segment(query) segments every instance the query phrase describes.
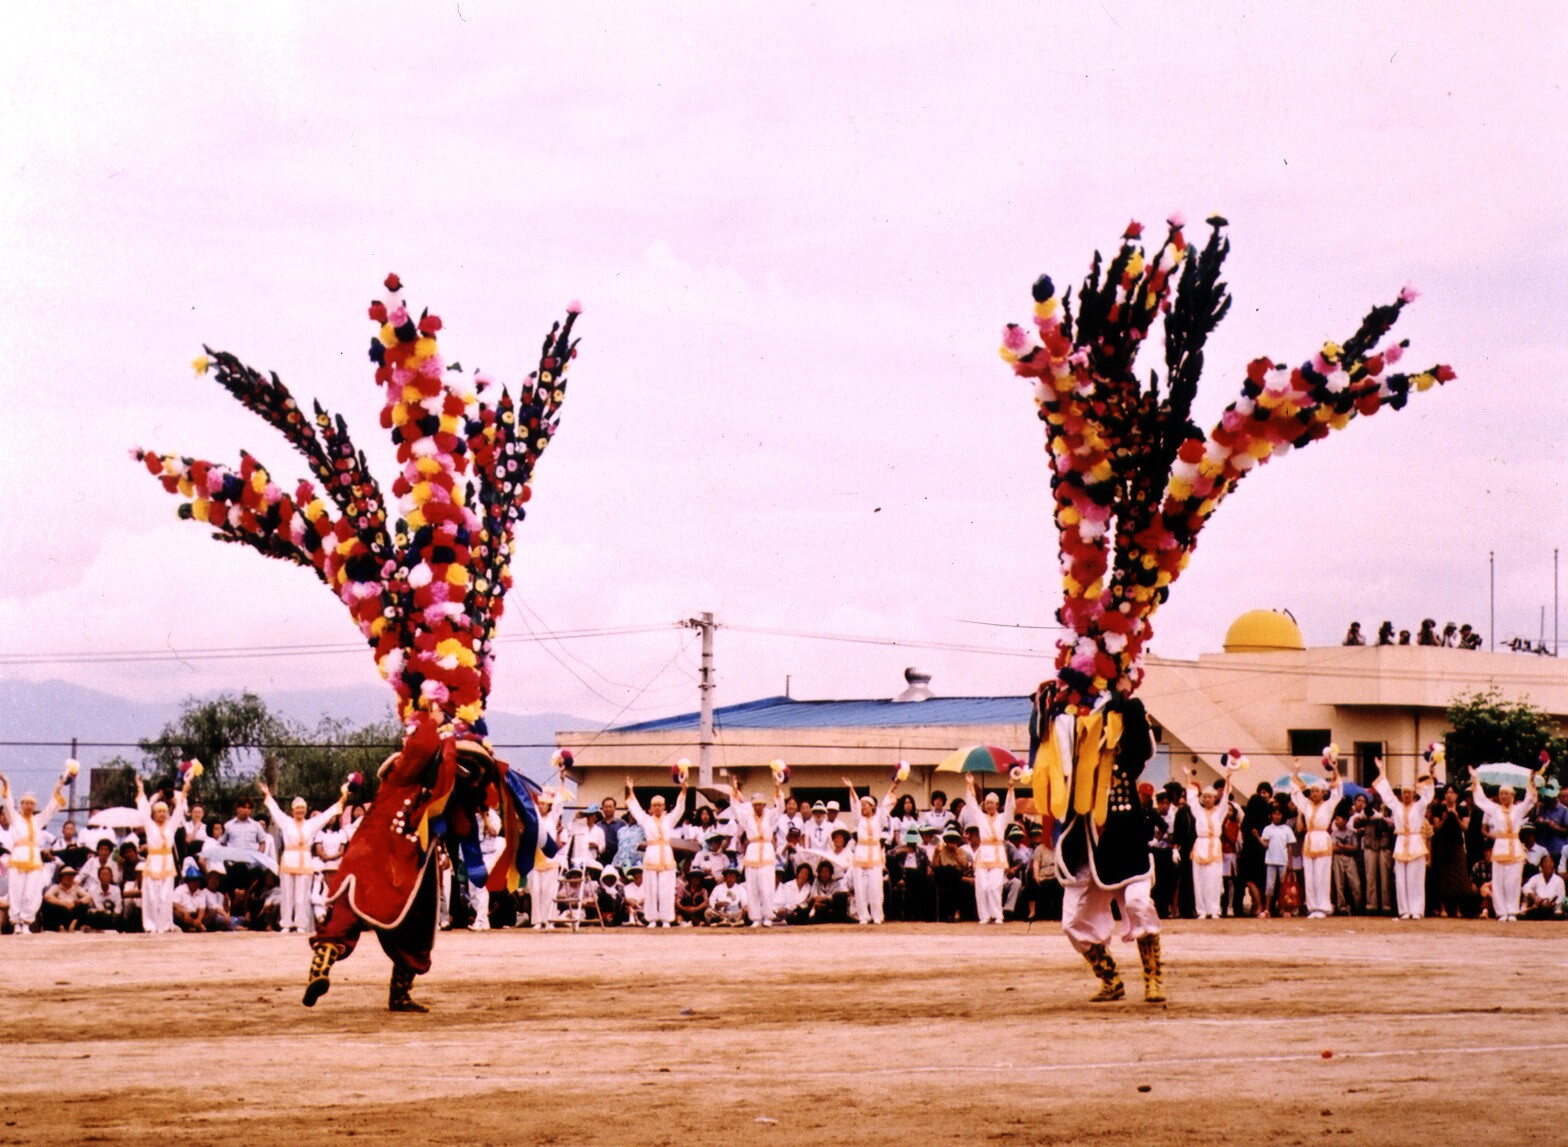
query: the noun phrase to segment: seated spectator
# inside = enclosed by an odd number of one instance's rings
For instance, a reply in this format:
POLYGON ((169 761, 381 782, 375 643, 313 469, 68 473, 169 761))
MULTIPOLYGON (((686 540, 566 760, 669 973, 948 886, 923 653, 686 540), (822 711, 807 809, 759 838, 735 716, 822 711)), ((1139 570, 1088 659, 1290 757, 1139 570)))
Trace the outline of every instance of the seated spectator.
POLYGON ((807 923, 814 891, 813 876, 811 865, 803 862, 796 866, 793 879, 784 883, 776 889, 772 907, 775 921, 780 923, 797 924, 807 923))
POLYGON ((279 931, 281 924, 282 892, 278 875, 268 870, 262 869, 245 892, 243 901, 247 927, 254 931, 279 931))
POLYGON ((742 926, 745 922, 745 890, 738 885, 739 872, 734 866, 724 870, 721 883, 709 894, 705 920, 710 924, 726 926, 742 926))
POLYGON ((118 885, 120 881, 119 866, 114 851, 112 842, 106 839, 100 839, 97 843, 94 854, 90 856, 86 865, 79 874, 80 883, 92 895, 104 868, 109 868, 112 883, 118 885))
POLYGON ((92 898, 77 881, 77 869, 65 864, 58 870, 56 883, 48 888, 43 895, 38 918, 41 929, 45 931, 93 931, 88 915, 92 912, 92 898))
MULTIPOLYGON (((676 912, 679 926, 688 927, 704 923, 709 904, 709 894, 705 885, 704 874, 694 867, 687 872, 686 884, 677 895, 676 912)), ((640 881, 641 872, 636 873, 640 881)))
POLYGON ((1562 915, 1564 900, 1568 895, 1564 880, 1556 871, 1556 866, 1548 853, 1541 859, 1539 871, 1526 882, 1521 890, 1523 905, 1522 918, 1533 920, 1558 918, 1562 915))
POLYGON ((194 860, 187 858, 182 875, 182 881, 173 894, 172 913, 176 926, 184 932, 206 932, 206 902, 203 896, 203 874, 194 860))
POLYGON ((599 881, 599 911, 601 921, 607 926, 619 925, 624 922, 625 903, 622 893, 622 882, 616 869, 612 867, 603 871, 599 881))
POLYGON ((621 897, 624 909, 624 920, 628 925, 643 926, 647 923, 645 912, 645 890, 643 868, 639 865, 633 864, 627 870, 627 878, 621 890, 621 897))
POLYGON ((206 926, 208 931, 232 931, 235 927, 234 915, 231 911, 229 898, 223 891, 224 874, 217 871, 207 871, 204 876, 204 886, 200 894, 202 904, 207 913, 206 926))
POLYGON ((94 926, 106 930, 126 930, 126 907, 118 879, 111 862, 106 861, 98 866, 98 872, 90 882, 82 882, 92 900, 93 905, 91 914, 94 926))
POLYGON ((728 835, 715 827, 709 830, 704 841, 704 847, 694 855, 690 863, 689 872, 699 873, 706 888, 710 889, 722 882, 722 873, 733 864, 731 858, 725 850, 725 846, 729 839, 728 835))
POLYGON ((846 876, 829 860, 824 859, 817 866, 815 882, 809 904, 806 922, 818 924, 825 923, 849 923, 849 890, 846 876))
POLYGON ((951 825, 942 832, 941 844, 937 848, 932 859, 932 873, 936 896, 936 918, 940 923, 957 919, 965 901, 965 878, 972 880, 973 865, 962 849, 963 835, 956 826, 951 825))
POLYGON ((93 850, 79 839, 77 824, 69 819, 62 826, 60 835, 52 850, 55 860, 62 864, 77 869, 79 874, 90 857, 93 850))

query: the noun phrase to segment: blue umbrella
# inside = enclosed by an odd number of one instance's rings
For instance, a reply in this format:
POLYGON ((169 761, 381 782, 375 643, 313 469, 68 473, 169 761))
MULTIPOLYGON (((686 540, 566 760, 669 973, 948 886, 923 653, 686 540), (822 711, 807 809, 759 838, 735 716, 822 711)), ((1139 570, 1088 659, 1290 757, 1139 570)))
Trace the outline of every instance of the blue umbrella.
POLYGON ((1490 763, 1479 766, 1475 771, 1481 782, 1485 785, 1495 787, 1511 787, 1523 790, 1529 783, 1532 771, 1525 767, 1509 763, 1490 763))
MULTIPOLYGON (((1306 788, 1328 784, 1319 774, 1303 772, 1300 777, 1302 785, 1306 788)), ((1273 783, 1276 791, 1289 791, 1292 784, 1292 776, 1286 773, 1273 783)))

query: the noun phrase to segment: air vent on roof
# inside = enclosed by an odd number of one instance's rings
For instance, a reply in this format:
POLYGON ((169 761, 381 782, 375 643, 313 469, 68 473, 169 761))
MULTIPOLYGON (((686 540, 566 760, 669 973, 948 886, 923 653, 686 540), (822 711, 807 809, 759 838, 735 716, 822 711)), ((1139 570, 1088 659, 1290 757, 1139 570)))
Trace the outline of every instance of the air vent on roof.
POLYGON ((931 699, 932 695, 930 687, 931 676, 912 667, 905 670, 904 675, 906 682, 906 688, 892 700, 896 703, 915 702, 931 699))

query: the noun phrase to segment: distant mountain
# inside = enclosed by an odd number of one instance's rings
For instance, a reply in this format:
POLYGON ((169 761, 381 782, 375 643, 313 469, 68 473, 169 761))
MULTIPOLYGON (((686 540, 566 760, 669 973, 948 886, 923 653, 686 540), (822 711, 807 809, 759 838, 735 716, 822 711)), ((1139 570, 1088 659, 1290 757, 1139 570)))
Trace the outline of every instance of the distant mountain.
MULTIPOLYGON (((19 790, 49 788, 71 751, 71 738, 78 738, 77 756, 85 770, 118 754, 138 761, 137 740, 157 735, 182 710, 181 702, 139 702, 62 681, 0 680, 0 768, 19 790)), ((491 738, 500 756, 536 779, 545 779, 556 730, 592 728, 594 723, 560 713, 522 714, 492 712, 489 716, 491 738)), ((365 725, 392 714, 386 692, 370 685, 342 688, 261 693, 270 710, 310 727, 326 716, 365 725)))

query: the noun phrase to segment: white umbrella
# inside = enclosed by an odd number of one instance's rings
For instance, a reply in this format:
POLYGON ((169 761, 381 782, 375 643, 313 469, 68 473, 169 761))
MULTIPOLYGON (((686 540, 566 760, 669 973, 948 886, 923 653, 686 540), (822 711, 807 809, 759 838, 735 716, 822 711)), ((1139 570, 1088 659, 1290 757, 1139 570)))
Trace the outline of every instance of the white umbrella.
POLYGON ((227 864, 234 863, 261 867, 275 874, 279 871, 277 861, 263 852, 225 846, 210 841, 203 845, 200 854, 203 859, 210 861, 217 861, 227 864))
POLYGON ((1477 767, 1475 771, 1481 782, 1486 785, 1500 787, 1507 786, 1523 790, 1528 784, 1533 771, 1525 767, 1509 763, 1488 763, 1477 767))
POLYGON ((88 822, 88 827, 107 829, 138 829, 144 826, 144 816, 137 808, 113 807, 98 811, 91 816, 88 822))

